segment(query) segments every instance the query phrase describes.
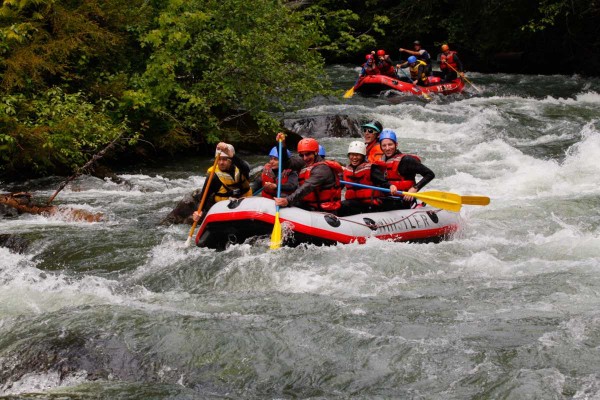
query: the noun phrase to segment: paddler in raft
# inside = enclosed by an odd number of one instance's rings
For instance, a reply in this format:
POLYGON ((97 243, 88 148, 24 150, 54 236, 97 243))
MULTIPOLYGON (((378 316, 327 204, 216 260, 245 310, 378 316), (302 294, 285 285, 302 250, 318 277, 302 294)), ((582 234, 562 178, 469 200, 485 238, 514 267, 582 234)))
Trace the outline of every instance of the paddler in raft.
MULTIPOLYGON (((278 170, 279 158, 277 145, 271 149, 269 155, 270 159, 264 167, 260 176, 252 183, 253 193, 262 188, 261 195, 263 197, 272 199, 277 195, 278 170)), ((281 184, 281 193, 285 195, 293 193, 298 187, 298 173, 290 168, 282 169, 281 184)), ((287 161, 291 156, 291 152, 287 149, 282 152, 282 161, 287 161)), ((277 135, 278 139, 282 134, 282 133, 277 135)), ((282 165, 287 164, 287 162, 283 162, 282 165)))
MULTIPOLYGON (((418 156, 411 154, 405 154, 400 152, 397 147, 397 140, 396 133, 392 130, 388 129, 384 129, 379 136, 379 141, 384 154, 382 158, 377 164, 386 170, 386 178, 390 185, 390 191, 392 196, 398 191, 412 193, 416 193, 436 177, 434 172, 423 164, 418 156), (420 175, 423 178, 416 182, 416 175, 420 175)), ((407 195, 397 199, 393 198, 388 195, 382 199, 383 203, 380 209, 382 211, 410 208, 415 201, 414 197, 407 195)))
MULTIPOLYGON (((348 148, 348 154, 349 164, 344 167, 343 176, 343 180, 363 185, 374 186, 392 190, 390 184, 385 178, 384 169, 377 165, 368 161, 366 157, 366 146, 363 142, 357 141, 352 141, 348 148)), ((379 211, 384 193, 376 190, 358 187, 351 185, 346 185, 345 199, 338 214, 340 216, 344 216, 362 213, 379 211)), ((397 194, 396 189, 391 194, 397 194)))
POLYGON ((394 78, 398 78, 394 64, 390 57, 385 50, 381 49, 376 51, 377 61, 377 67, 381 75, 388 76, 394 78))
POLYGON ((372 163, 376 161, 380 160, 383 155, 378 139, 379 135, 383 129, 382 124, 378 121, 374 120, 366 123, 360 126, 363 128, 364 140, 366 147, 367 156, 367 160, 372 163))
MULTIPOLYGON (((209 187, 207 189, 206 181, 201 191, 198 195, 198 198, 202 198, 205 190, 208 190, 207 198, 199 214, 196 210, 191 217, 196 221, 199 221, 209 208, 217 202, 227 200, 230 198, 239 198, 252 196, 252 192, 249 179, 250 167, 248 163, 235 155, 235 148, 230 144, 221 142, 217 145, 215 156, 219 156, 213 178, 209 187)), ((213 171, 212 165, 207 172, 210 175, 213 171)))
POLYGON ((418 60, 416 56, 410 56, 406 62, 397 65, 397 68, 404 68, 408 67, 409 69, 411 82, 413 85, 428 86, 427 65, 424 61, 418 60))
MULTIPOLYGON (((312 138, 303 138, 298 144, 297 149, 299 157, 302 158, 304 165, 298 175, 300 187, 292 193, 284 197, 275 198, 275 204, 281 207, 293 206, 297 206, 306 210, 328 212, 336 215, 341 206, 341 195, 340 176, 343 170, 340 164, 330 160, 325 160, 318 155, 319 149, 319 145, 318 141, 312 138)), ((298 158, 292 156, 289 163, 295 163, 298 158)), ((283 163, 281 168, 286 168, 289 166, 283 163)))
POLYGON ((426 73, 428 76, 432 75, 432 62, 430 54, 426 50, 421 47, 420 41, 416 40, 413 42, 414 50, 410 50, 402 48, 399 49, 400 52, 404 52, 414 56, 419 60, 425 62, 427 65, 426 69, 426 73))

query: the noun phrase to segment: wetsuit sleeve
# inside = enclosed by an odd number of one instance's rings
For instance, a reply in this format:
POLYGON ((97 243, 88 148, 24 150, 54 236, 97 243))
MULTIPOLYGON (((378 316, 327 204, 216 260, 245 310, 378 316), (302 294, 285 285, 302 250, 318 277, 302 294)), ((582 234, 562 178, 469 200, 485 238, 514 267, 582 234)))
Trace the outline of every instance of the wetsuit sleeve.
POLYGON ((390 184, 385 178, 385 177, 384 173, 380 167, 376 165, 372 165, 371 168, 370 178, 374 185, 375 186, 388 189, 390 188, 390 184))
POLYGON ((259 175, 251 184, 251 188, 253 193, 262 188, 263 184, 262 183, 262 177, 259 175))
POLYGON ((288 193, 293 192, 298 188, 298 176, 296 172, 292 171, 288 176, 288 178, 287 183, 283 184, 282 183, 281 190, 288 193))
POLYGON ((303 159, 296 155, 294 155, 290 158, 287 158, 287 156, 284 156, 282 164, 282 168, 285 169, 290 169, 297 172, 303 169, 305 166, 303 159))
POLYGON ((329 184, 335 183, 335 177, 333 172, 327 165, 316 165, 311 171, 310 177, 294 192, 286 197, 290 206, 300 202, 305 196, 320 187, 329 184))
POLYGON ((232 159, 233 164, 239 169, 241 174, 245 176, 248 180, 249 179, 250 171, 250 165, 245 161, 240 158, 236 155, 234 155, 232 159))
POLYGON ((414 179, 416 182, 416 175, 422 176, 422 179, 415 184, 415 186, 419 191, 432 180, 435 178, 435 173, 427 167, 412 157, 408 156, 405 156, 400 163, 398 170, 399 174, 407 179, 414 179))

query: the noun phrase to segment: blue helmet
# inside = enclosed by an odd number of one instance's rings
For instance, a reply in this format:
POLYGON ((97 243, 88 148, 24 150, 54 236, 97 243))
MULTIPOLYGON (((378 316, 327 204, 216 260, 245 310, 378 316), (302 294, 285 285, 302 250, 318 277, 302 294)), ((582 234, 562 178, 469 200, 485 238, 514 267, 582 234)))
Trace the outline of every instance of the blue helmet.
POLYGON ((323 146, 321 145, 319 145, 319 148, 318 155, 322 157, 326 157, 326 152, 323 146))
POLYGON ((411 56, 408 58, 408 62, 410 63, 414 63, 418 61, 417 60, 416 56, 411 56))
MULTIPOLYGON (((270 152, 269 155, 270 157, 274 157, 278 158, 278 149, 277 147, 273 147, 270 152)), ((291 157, 291 153, 290 151, 286 149, 287 154, 288 158, 291 157)))
POLYGON ((397 139, 396 134, 393 130, 389 129, 384 129, 379 136, 379 141, 381 144, 381 141, 385 139, 389 139, 393 141, 393 142, 397 144, 397 139))

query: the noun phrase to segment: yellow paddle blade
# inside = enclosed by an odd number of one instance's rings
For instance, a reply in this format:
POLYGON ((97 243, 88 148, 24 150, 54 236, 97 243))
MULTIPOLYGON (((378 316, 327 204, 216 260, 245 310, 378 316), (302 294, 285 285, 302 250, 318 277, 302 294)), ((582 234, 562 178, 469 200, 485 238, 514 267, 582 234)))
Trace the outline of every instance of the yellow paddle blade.
POLYGON ((345 92, 345 95, 344 93, 343 98, 351 98, 354 94, 354 87, 352 87, 352 88, 345 92))
POLYGON ((457 194, 453 193, 437 191, 427 191, 429 192, 418 193, 414 193, 402 192, 403 195, 407 195, 412 196, 423 201, 432 206, 450 211, 456 212, 460 211, 461 207, 461 196, 457 194))
POLYGON ((490 204, 490 198, 485 196, 461 196, 462 202, 462 204, 473 205, 479 205, 484 206, 490 204))
POLYGON ((280 222, 279 217, 279 212, 277 211, 275 215, 275 220, 272 234, 271 236, 270 249, 277 249, 281 247, 282 241, 282 231, 280 222))

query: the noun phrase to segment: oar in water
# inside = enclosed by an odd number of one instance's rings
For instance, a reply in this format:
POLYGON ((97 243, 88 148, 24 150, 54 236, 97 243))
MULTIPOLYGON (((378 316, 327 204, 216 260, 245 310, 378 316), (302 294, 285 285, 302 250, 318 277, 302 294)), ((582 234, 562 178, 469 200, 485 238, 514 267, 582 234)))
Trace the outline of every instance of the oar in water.
POLYGON ((464 76, 464 72, 462 77, 461 75, 460 77, 460 73, 451 65, 447 63, 446 64, 446 65, 456 72, 458 76, 462 79, 463 79, 474 87, 477 91, 481 92, 481 90, 476 86, 468 79, 464 76))
POLYGON ((412 85, 412 80, 400 66, 400 68, 396 68, 397 71, 399 69, 409 80, 409 81, 417 92, 421 95, 428 100, 432 100, 432 98, 420 89, 417 85, 413 84, 412 85))
MULTIPOLYGON (((416 192, 418 193, 401 192, 402 194, 414 197, 425 202, 431 206, 455 212, 460 211, 462 204, 479 205, 485 205, 489 204, 489 198, 482 196, 461 196, 455 193, 436 191, 429 191, 427 192, 416 192)), ((341 180, 340 183, 368 189, 378 190, 382 192, 391 193, 389 189, 355 183, 341 180)))
MULTIPOLYGON (((214 163, 208 178, 204 186, 205 190, 200 202, 197 212, 200 213, 206 200, 210 185, 214 176, 218 161, 219 157, 219 153, 217 152, 214 163)), ((194 221, 185 244, 187 246, 191 245, 192 238, 198 221, 194 221)))
MULTIPOLYGON (((279 217, 279 210, 280 208, 277 204, 276 209, 275 220, 272 234, 271 236, 270 249, 277 249, 281 247, 282 241, 282 231, 280 222, 279 217)), ((281 163, 282 159, 282 142, 283 141, 279 140, 278 147, 278 165, 277 198, 279 198, 281 194, 281 171, 282 167, 281 163)))

